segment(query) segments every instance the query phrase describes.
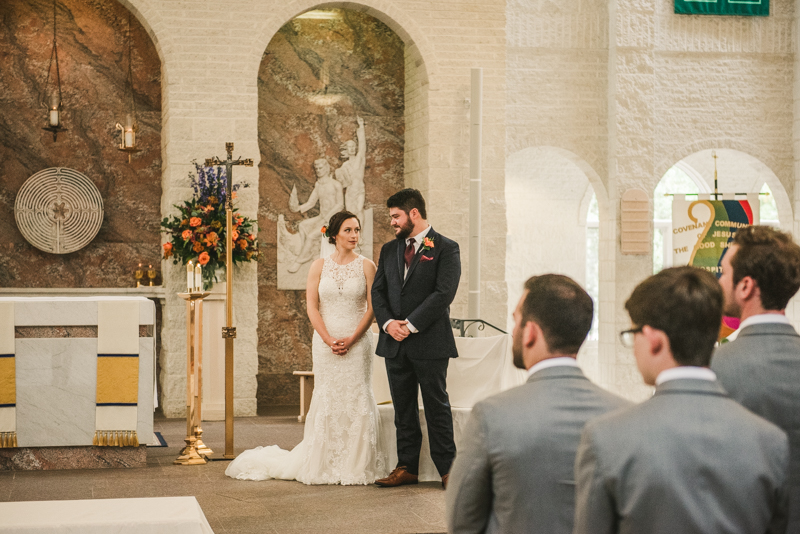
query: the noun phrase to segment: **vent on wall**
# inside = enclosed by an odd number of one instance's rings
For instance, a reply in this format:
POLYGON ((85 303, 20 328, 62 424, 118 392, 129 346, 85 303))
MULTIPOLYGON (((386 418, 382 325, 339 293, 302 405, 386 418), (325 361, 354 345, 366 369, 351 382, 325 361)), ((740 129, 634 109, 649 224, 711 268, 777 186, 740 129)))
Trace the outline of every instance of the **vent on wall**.
POLYGON ((649 254, 652 246, 651 233, 651 222, 648 195, 640 189, 629 189, 622 194, 621 205, 621 250, 622 254, 642 255, 649 254))

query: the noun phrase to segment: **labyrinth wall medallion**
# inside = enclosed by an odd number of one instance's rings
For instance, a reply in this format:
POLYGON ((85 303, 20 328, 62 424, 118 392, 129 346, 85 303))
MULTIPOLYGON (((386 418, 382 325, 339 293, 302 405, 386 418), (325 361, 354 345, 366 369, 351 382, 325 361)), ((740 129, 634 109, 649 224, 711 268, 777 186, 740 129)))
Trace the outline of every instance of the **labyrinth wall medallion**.
POLYGON ((18 193, 15 204, 15 216, 18 227, 24 238, 35 247, 45 252, 57 254, 67 254, 81 249, 90 243, 98 233, 103 221, 103 202, 99 191, 90 179, 78 171, 67 168, 49 168, 34 174, 23 184, 18 193))

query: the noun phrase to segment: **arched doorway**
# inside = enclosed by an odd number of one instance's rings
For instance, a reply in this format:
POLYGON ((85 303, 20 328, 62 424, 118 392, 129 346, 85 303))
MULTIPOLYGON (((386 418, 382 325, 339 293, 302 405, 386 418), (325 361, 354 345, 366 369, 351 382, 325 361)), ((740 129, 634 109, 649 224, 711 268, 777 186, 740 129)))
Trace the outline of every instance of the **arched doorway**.
POLYGON ((298 388, 292 370, 311 370, 311 338, 313 331, 306 315, 303 271, 300 282, 293 287, 280 286, 274 265, 281 267, 278 251, 292 248, 288 241, 300 231, 299 223, 320 214, 316 204, 302 214, 293 208, 308 201, 316 184, 315 161, 323 160, 331 170, 343 166, 342 145, 349 143, 360 153, 363 139, 366 157, 364 162, 365 216, 361 227, 372 225, 372 258, 377 259, 381 243, 392 239, 384 204, 387 197, 404 186, 407 83, 405 77, 406 45, 390 27, 366 12, 328 7, 303 13, 285 24, 272 38, 263 56, 258 77, 259 109, 258 131, 261 162, 259 169, 259 236, 266 245, 258 268, 259 302, 258 358, 258 406, 297 404, 298 388))

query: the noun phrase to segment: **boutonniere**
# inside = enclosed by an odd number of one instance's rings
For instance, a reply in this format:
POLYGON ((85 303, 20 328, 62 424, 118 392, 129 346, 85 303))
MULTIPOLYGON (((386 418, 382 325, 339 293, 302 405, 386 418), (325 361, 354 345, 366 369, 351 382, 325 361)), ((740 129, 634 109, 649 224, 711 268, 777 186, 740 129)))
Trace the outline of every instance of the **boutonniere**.
POLYGON ((423 240, 423 244, 422 249, 423 251, 427 251, 433 249, 434 247, 434 243, 433 238, 425 237, 423 240))

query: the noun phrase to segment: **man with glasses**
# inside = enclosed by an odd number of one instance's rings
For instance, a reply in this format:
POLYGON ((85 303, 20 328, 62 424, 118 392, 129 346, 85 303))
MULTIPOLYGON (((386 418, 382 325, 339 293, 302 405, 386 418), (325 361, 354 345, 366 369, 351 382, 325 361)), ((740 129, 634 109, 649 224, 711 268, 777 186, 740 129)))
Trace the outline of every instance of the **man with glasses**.
POLYGON ((632 347, 637 366, 646 384, 656 386, 654 396, 637 406, 598 418, 586 424, 576 459, 576 534, 621 532, 659 534, 744 533, 784 532, 786 526, 789 449, 786 433, 729 398, 708 367, 721 322, 723 294, 713 274, 689 266, 662 270, 637 286, 625 305, 633 327, 620 335, 623 342, 632 347))
POLYGON ((585 377, 576 362, 577 353, 591 327, 593 311, 592 299, 577 283, 565 276, 550 274, 530 278, 514 313, 513 356, 515 366, 528 370, 529 378, 526 384, 475 404, 452 470, 445 508, 450 533, 516 533, 571 534, 574 511, 574 490, 573 467, 580 434, 587 420, 630 404, 595 385, 585 377))
POLYGON ((800 534, 800 337, 785 315, 785 308, 800 286, 800 248, 787 233, 765 226, 741 228, 736 234, 732 245, 722 259, 722 274, 719 282, 724 292, 724 312, 742 320, 736 341, 722 345, 715 353, 711 367, 730 396, 752 411, 782 428, 788 434, 791 452, 790 471, 790 512, 788 533, 800 534))

